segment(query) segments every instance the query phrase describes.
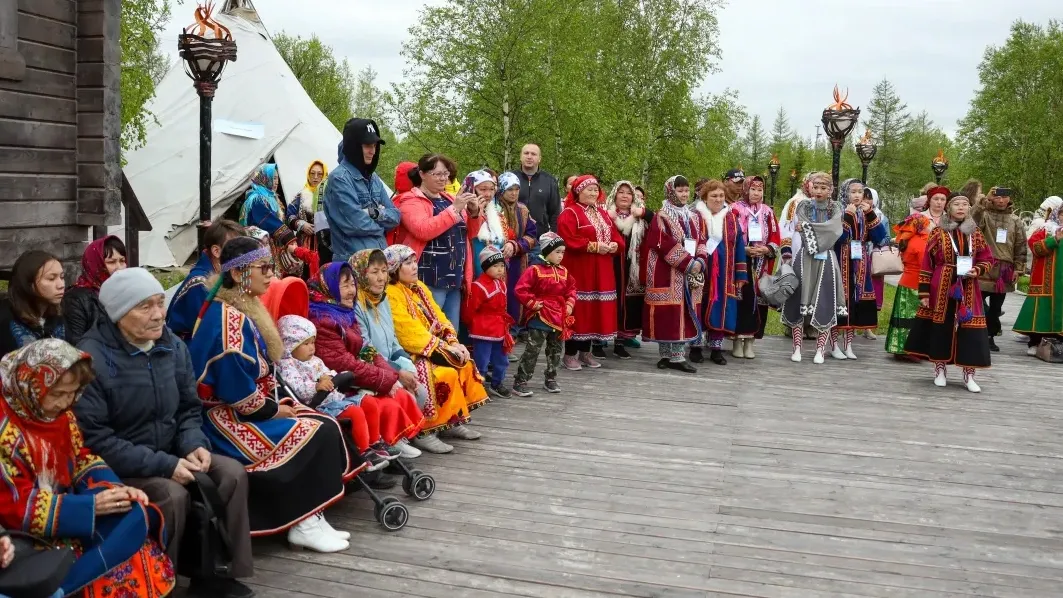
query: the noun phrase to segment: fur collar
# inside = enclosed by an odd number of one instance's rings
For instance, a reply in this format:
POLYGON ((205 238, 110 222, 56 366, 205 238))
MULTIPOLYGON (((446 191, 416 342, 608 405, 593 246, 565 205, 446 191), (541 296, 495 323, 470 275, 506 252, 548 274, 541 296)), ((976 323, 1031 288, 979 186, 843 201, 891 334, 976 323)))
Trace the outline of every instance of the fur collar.
POLYGON ((945 218, 946 222, 939 226, 950 233, 958 228, 961 233, 969 235, 976 229, 976 225, 973 219, 969 215, 962 223, 958 223, 951 218, 945 218))
POLYGON ((730 211, 730 206, 726 205, 718 212, 714 216, 711 212, 703 200, 698 200, 695 205, 695 209, 701 216, 706 223, 713 219, 720 220, 726 216, 730 211))
MULTIPOLYGON (((231 289, 220 287, 215 297, 235 308, 252 321, 265 342, 269 359, 275 363, 281 359, 285 352, 277 326, 261 301, 239 292, 235 288, 231 289)), ((217 278, 215 275, 209 282, 208 286, 212 287, 217 278)))
POLYGON ((478 239, 486 243, 495 245, 500 247, 506 242, 506 237, 502 223, 499 207, 497 201, 490 201, 486 207, 485 212, 485 220, 478 233, 478 239))

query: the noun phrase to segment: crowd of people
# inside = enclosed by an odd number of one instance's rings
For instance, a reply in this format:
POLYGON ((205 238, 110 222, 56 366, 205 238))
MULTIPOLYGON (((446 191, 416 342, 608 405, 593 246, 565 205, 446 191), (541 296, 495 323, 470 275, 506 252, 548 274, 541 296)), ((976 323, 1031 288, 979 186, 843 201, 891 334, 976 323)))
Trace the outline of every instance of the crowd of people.
MULTIPOLYGON (((397 166, 392 196, 376 171, 384 143, 371 119, 352 119, 344 129, 335 168, 313 161, 301 191, 285 202, 274 163, 255 172, 237 221, 217 220, 205 231, 203 252, 168 304, 160 283, 144 268, 127 268, 125 245, 113 235, 89 244, 74 289, 66 290, 60 261, 45 252, 27 251, 15 264, 7 298, 0 302, 0 339, 2 388, 0 524, 73 547, 78 559, 63 582, 62 592, 113 596, 135 586, 138 596, 164 596, 173 588, 190 501, 189 484, 209 477, 226 505, 223 520, 232 547, 230 576, 193 575, 191 591, 198 596, 250 596, 253 591, 236 580, 252 576, 251 537, 284 533, 292 546, 333 553, 348 548, 350 533, 334 529, 324 516, 354 477, 384 470, 394 459, 452 452, 455 444, 480 439, 471 414, 491 398, 531 397, 538 358, 545 349, 544 391, 559 394, 558 370, 598 369, 611 344, 613 358, 626 359, 646 341, 657 343, 658 368, 693 374, 705 360, 724 367, 727 340, 732 358, 752 360, 773 308, 792 333, 794 362, 802 362, 804 339, 815 339, 814 361, 856 359, 855 334, 873 336, 883 304, 883 276, 873 273, 871 253, 896 247, 903 263, 885 349, 900 359, 933 363, 935 384, 945 386, 947 365, 961 367, 966 388, 976 393, 975 369, 989 367, 1004 297, 1027 267, 1027 246, 1034 253, 1030 294, 1014 329, 1029 336, 1031 352, 1063 331, 1063 302, 1056 302, 1061 199, 1047 199, 1028 232, 1012 212, 1008 190, 971 183, 958 192, 929 184, 892 232, 874 191, 855 178, 843 182, 836 201, 830 175, 812 172, 778 217, 764 201, 764 179, 733 170, 719 180, 669 177, 659 211, 648 210, 646 189, 625 180, 606 188, 592 175, 571 175, 560 183, 540 167, 541 152, 533 143, 523 147, 519 171, 499 173, 484 168, 461 177, 455 162, 437 153, 397 166)), ((382 489, 396 482, 383 475, 372 483, 382 489)))

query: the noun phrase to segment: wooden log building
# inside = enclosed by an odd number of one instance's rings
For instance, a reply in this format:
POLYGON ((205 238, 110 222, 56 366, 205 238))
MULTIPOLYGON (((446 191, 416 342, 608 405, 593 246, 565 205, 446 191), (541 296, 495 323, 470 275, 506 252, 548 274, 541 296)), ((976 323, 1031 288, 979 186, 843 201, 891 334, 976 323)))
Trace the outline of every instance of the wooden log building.
MULTIPOLYGON (((131 192, 124 196, 120 157, 120 24, 121 0, 0 0, 0 273, 9 271, 17 256, 30 248, 50 251, 70 266, 76 266, 90 237, 105 234, 107 226, 121 225, 123 200, 130 204, 130 226, 142 225, 143 212, 131 192)), ((135 247, 137 235, 125 235, 135 247)))

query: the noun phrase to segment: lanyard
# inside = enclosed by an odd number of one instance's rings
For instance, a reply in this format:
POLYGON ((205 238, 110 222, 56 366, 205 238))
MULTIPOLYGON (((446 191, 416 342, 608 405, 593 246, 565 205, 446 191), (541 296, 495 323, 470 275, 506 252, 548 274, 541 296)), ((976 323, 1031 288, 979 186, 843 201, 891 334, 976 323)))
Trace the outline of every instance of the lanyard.
MULTIPOLYGON (((955 256, 960 258, 960 252, 956 243, 955 239, 951 233, 946 233, 948 236, 953 247, 955 256)), ((971 252, 971 248, 969 245, 968 250, 968 256, 963 257, 970 257, 971 252)), ((956 234, 962 234, 961 232, 956 234)))

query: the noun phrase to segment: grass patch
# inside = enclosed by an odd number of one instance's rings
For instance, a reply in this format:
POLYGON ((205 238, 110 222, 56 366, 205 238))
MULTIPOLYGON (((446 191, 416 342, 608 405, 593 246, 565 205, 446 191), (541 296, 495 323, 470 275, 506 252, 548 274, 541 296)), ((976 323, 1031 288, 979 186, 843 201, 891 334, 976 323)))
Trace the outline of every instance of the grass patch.
MULTIPOLYGON (((878 327, 877 331, 883 333, 887 330, 896 293, 896 287, 887 283, 884 288, 883 308, 878 312, 878 327)), ((774 310, 770 310, 765 331, 765 335, 780 336, 786 336, 786 330, 780 319, 780 315, 778 311, 774 310)))
POLYGON ((189 269, 185 268, 180 268, 154 269, 148 268, 152 274, 160 283, 164 289, 168 289, 181 283, 187 277, 189 269))

